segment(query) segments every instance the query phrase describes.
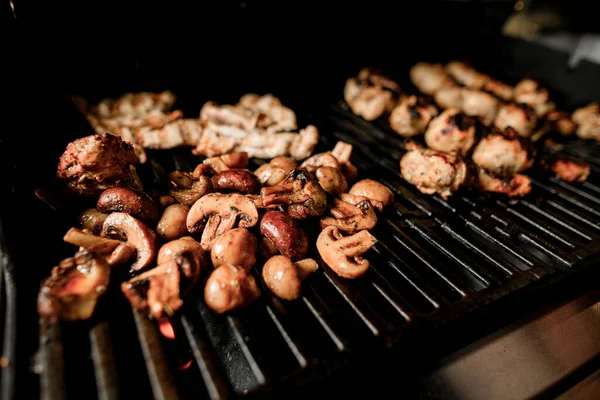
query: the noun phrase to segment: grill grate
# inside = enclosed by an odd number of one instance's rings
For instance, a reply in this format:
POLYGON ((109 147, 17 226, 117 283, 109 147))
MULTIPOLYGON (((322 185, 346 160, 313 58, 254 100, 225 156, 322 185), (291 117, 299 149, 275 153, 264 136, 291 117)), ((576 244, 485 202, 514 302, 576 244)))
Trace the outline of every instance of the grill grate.
MULTIPOLYGON (((98 319, 82 325, 44 327, 41 331, 42 397, 47 399, 78 398, 66 374, 78 368, 93 375, 88 377, 99 399, 114 399, 124 394, 153 394, 156 399, 199 397, 222 399, 281 389, 296 382, 304 382, 317 372, 325 373, 344 363, 350 355, 388 347, 410 332, 422 332, 561 270, 569 271, 587 257, 600 252, 600 213, 599 146, 583 146, 575 141, 567 145, 563 152, 592 161, 594 170, 588 182, 581 184, 569 184, 541 175, 532 177, 533 193, 524 199, 508 201, 490 194, 462 191, 446 201, 436 196, 424 196, 399 177, 398 161, 404 152, 403 141, 382 122, 369 123, 353 115, 342 106, 333 106, 318 125, 323 133, 322 146, 330 150, 338 139, 355 144, 351 161, 358 167, 361 177, 374 177, 392 189, 396 196, 395 206, 382 214, 373 234, 380 240, 369 254, 372 267, 362 279, 351 281, 342 279, 325 266, 304 282, 302 298, 295 302, 282 302, 262 287, 263 297, 246 309, 220 316, 209 311, 203 303, 200 289, 188 297, 180 316, 170 320, 176 337, 173 341, 160 334, 158 326, 120 300, 98 312, 98 319), (89 332, 89 342, 68 341, 60 329, 76 332, 89 332), (136 372, 142 378, 130 379, 136 372)), ((190 169, 194 162, 185 152, 174 152, 170 160, 163 154, 152 160, 166 168, 190 169)))

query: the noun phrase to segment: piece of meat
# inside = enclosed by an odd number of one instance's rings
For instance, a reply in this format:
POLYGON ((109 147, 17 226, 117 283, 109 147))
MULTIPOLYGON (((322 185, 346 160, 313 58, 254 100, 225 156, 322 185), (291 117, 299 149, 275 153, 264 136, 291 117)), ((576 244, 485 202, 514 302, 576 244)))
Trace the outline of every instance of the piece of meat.
POLYGON ((516 174, 503 178, 497 177, 479 168, 476 186, 479 190, 490 192, 505 194, 510 197, 519 197, 527 195, 531 190, 531 181, 526 175, 516 174))
POLYGON ((548 90, 542 86, 539 82, 529 78, 524 78, 514 87, 513 98, 514 102, 519 103, 525 103, 534 108, 538 116, 543 116, 555 109, 555 103, 550 102, 548 90))
POLYGON ((169 111, 175 101, 175 97, 173 93, 166 91, 161 93, 151 93, 147 92, 135 93, 128 93, 116 99, 112 99, 108 98, 101 101, 95 108, 93 112, 102 118, 113 118, 121 116, 140 117, 145 115, 152 111, 160 111, 165 112, 169 111))
POLYGON ((110 266, 102 256, 98 256, 86 251, 80 251, 73 257, 62 260, 59 265, 53 268, 50 277, 46 279, 41 288, 38 296, 37 305, 38 312, 41 317, 50 321, 63 320, 84 320, 89 318, 93 313, 99 297, 105 292, 109 282, 110 274, 110 266))
POLYGON ((561 180, 572 183, 575 182, 584 182, 588 177, 590 173, 590 165, 582 161, 577 161, 566 159, 554 158, 550 158, 542 161, 542 167, 556 174, 554 175, 561 180))
POLYGON ((98 195, 107 188, 119 186, 141 190, 142 186, 135 168, 138 159, 131 144, 124 141, 119 136, 108 134, 97 134, 77 139, 69 144, 60 159, 57 172, 57 177, 66 181, 68 190, 78 194, 90 196, 98 195))
POLYGON ((263 128, 270 132, 291 131, 297 129, 296 115, 292 110, 284 106, 279 99, 271 94, 260 96, 256 94, 246 94, 239 99, 238 106, 252 110, 267 117, 268 118, 258 118, 256 127, 263 128))
POLYGON ((487 121, 491 122, 495 117, 498 110, 499 104, 498 100, 493 96, 483 91, 465 88, 452 87, 450 88, 442 88, 434 94, 434 101, 442 108, 455 108, 460 110, 466 114, 466 115, 480 117, 487 121))
POLYGON ((473 162, 479 167, 497 176, 503 177, 512 175, 525 170, 533 164, 533 150, 530 144, 526 139, 522 138, 511 128, 501 131, 494 127, 479 143, 474 150, 472 157, 473 162))
POLYGON ((411 68, 409 73, 411 82, 423 93, 427 95, 432 95, 442 88, 454 87, 458 86, 446 71, 443 65, 439 64, 432 64, 424 62, 419 62, 411 68))
POLYGON ((550 131, 557 132, 564 136, 570 136, 577 130, 577 125, 572 119, 568 112, 562 111, 553 111, 548 113, 545 117, 546 122, 550 131))
POLYGON ((494 126, 502 130, 511 127, 522 137, 530 137, 532 134, 538 122, 537 114, 533 108, 527 104, 523 103, 518 104, 512 103, 508 103, 502 106, 501 106, 494 120, 494 126))
POLYGON ((402 136, 409 137, 424 133, 432 119, 438 115, 438 110, 429 100, 421 96, 416 96, 413 95, 403 98, 393 110, 389 118, 389 122, 393 130, 402 136))
POLYGON ((503 100, 508 101, 512 99, 514 90, 513 87, 490 77, 489 76, 483 85, 482 90, 489 92, 493 94, 503 100))
POLYGON ((150 126, 144 127, 134 132, 135 140, 140 147, 153 149, 170 149, 185 146, 196 146, 201 139, 202 131, 202 125, 199 120, 193 119, 180 119, 169 123, 159 128, 154 128, 150 126))
POLYGON ((441 113, 438 117, 434 118, 429 125, 425 134, 425 141, 428 147, 435 151, 444 152, 456 152, 462 155, 466 155, 474 145, 475 141, 475 121, 470 117, 462 113, 456 109, 450 108, 441 113))
POLYGON ((390 112, 393 108, 395 104, 395 98, 400 89, 396 82, 385 76, 375 69, 367 68, 363 68, 356 77, 349 78, 346 82, 344 90, 344 98, 350 107, 353 113, 362 117, 367 120, 371 121, 377 119, 386 112, 390 112))
POLYGON ((584 107, 575 110, 572 115, 572 119, 578 126, 576 132, 577 136, 583 139, 594 139, 600 142, 600 103, 592 103, 584 107))
POLYGON ((452 61, 446 65, 446 69, 450 76, 462 85, 472 89, 488 92, 506 101, 510 100, 513 96, 513 88, 510 86, 504 83, 494 79, 487 75, 482 73, 471 67, 468 63, 459 61, 452 61))
POLYGON ((444 153, 418 147, 411 143, 407 145, 408 152, 402 158, 400 162, 401 173, 405 180, 414 185, 423 193, 430 194, 439 193, 445 199, 458 189, 465 180, 467 175, 467 171, 466 164, 454 153, 444 153))

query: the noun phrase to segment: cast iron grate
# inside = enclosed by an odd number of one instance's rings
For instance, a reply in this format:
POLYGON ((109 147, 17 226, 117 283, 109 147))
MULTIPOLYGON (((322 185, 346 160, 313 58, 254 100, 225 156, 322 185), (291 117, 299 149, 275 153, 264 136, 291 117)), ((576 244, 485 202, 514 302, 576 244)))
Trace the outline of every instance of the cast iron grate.
MULTIPOLYGON (((560 270, 570 270, 587 257, 600 252, 600 164, 597 157, 600 147, 574 142, 565 147, 564 152, 592 162, 594 171, 587 183, 568 184, 543 175, 534 176, 532 194, 524 199, 510 200, 487 194, 461 191, 447 201, 435 196, 424 196, 399 177, 398 162, 405 150, 401 139, 382 123, 367 123, 340 106, 333 106, 318 123, 322 134, 322 147, 330 149, 338 139, 354 144, 352 162, 359 168, 360 178, 373 177, 390 187, 396 195, 395 205, 382 215, 373 233, 380 241, 369 254, 372 267, 363 278, 353 281, 343 279, 324 266, 304 283, 302 298, 294 302, 283 302, 264 290, 261 299, 246 309, 219 317, 209 311, 203 303, 201 289, 190 295, 180 316, 159 325, 131 308, 121 296, 106 296, 94 320, 78 324, 42 325, 40 334, 41 396, 46 399, 77 398, 113 399, 129 395, 159 398, 226 398, 263 393, 306 381, 317 371, 331 371, 353 354, 392 346, 408 332, 419 332, 445 322, 560 270)), ((195 161, 186 152, 175 151, 170 156, 158 155, 152 160, 166 168, 190 169, 195 161)))

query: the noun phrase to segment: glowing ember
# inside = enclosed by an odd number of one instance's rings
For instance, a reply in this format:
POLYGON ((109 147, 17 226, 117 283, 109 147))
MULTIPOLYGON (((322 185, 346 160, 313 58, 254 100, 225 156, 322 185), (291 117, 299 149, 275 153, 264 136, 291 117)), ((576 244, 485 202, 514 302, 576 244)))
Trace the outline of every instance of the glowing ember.
POLYGON ((179 370, 186 370, 191 366, 192 362, 192 360, 189 360, 189 361, 184 364, 183 364, 179 366, 179 370))
POLYGON ((175 333, 172 325, 168 319, 169 318, 163 317, 159 319, 158 323, 160 332, 168 339, 173 340, 175 339, 175 333))

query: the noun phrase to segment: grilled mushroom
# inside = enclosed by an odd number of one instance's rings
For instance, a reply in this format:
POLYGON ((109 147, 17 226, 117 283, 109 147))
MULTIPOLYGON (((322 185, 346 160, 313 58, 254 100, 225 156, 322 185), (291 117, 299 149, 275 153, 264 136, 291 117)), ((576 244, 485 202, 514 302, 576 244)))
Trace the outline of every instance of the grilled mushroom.
POLYGON ((202 175, 195 179, 193 174, 179 171, 176 171, 169 174, 170 179, 173 187, 169 190, 169 194, 173 197, 180 203, 190 206, 203 196, 213 192, 213 188, 212 181, 207 177, 202 175))
POLYGON ((211 258, 214 269, 225 264, 229 264, 236 265, 248 271, 256 263, 256 254, 258 242, 255 236, 245 228, 237 228, 229 231, 214 240, 211 251, 211 258))
POLYGON ((243 195, 234 193, 230 194, 213 193, 203 197, 194 204, 188 213, 187 222, 188 231, 191 233, 197 232, 206 220, 206 225, 203 232, 201 240, 202 247, 206 250, 210 249, 215 238, 234 228, 237 223, 241 227, 248 228, 254 226, 258 221, 258 211, 253 201, 249 198, 243 195))
POLYGON ((289 300, 294 300, 300 297, 301 293, 301 282, 309 275, 317 270, 318 266, 317 262, 312 259, 306 259, 295 262, 284 256, 277 255, 270 258, 263 267, 262 274, 264 280, 268 288, 277 296, 282 299, 289 300))
POLYGON ((133 216, 133 217, 148 221, 155 221, 158 217, 158 208, 155 202, 149 196, 144 193, 127 188, 116 187, 105 190, 99 197, 97 202, 96 209, 103 213, 107 213, 115 211, 124 212, 133 216))
POLYGON ((295 160, 289 157, 275 157, 268 163, 261 165, 254 173, 258 178, 261 183, 265 186, 274 186, 283 180, 291 170, 295 168, 297 164, 295 160))
POLYGON ((219 314, 227 312, 247 305, 259 298, 261 294, 252 275, 242 268, 229 264, 224 264, 215 269, 211 274, 207 280, 204 292, 204 298, 207 306, 215 312, 219 314))
POLYGON ((351 236, 343 237, 337 227, 329 226, 322 231, 317 240, 317 249, 324 262, 337 274, 342 277, 352 279, 360 277, 367 271, 370 265, 368 261, 361 256, 376 243, 377 239, 366 230, 361 231, 351 236))
POLYGON ((82 249, 99 256, 104 256, 109 265, 115 265, 127 262, 131 256, 135 253, 136 249, 131 244, 117 240, 96 236, 88 232, 79 230, 75 228, 72 228, 64 235, 63 240, 68 243, 78 246, 82 249))
MULTIPOLYGON (((386 186, 376 181, 369 179, 363 179, 353 185, 349 192, 350 195, 365 197, 370 200, 374 207, 381 211, 382 208, 390 204, 394 201, 394 196, 391 190, 386 186)), ((347 201, 343 197, 342 200, 347 201)))
POLYGON ((203 163, 212 167, 214 171, 218 173, 230 169, 243 169, 247 167, 249 159, 247 152, 234 152, 232 153, 224 154, 219 156, 213 157, 208 158, 203 161, 203 163))
POLYGON ((83 229, 89 230, 95 234, 99 234, 101 232, 103 223, 109 214, 103 213, 94 208, 90 208, 81 213, 78 218, 79 226, 83 229))
POLYGON ((370 201, 366 200, 355 205, 351 204, 339 199, 333 199, 333 207, 329 209, 333 217, 326 217, 321 219, 320 224, 322 228, 329 226, 337 227, 341 231, 348 234, 352 234, 364 230, 372 229, 377 224, 377 216, 370 201))
POLYGON ((300 168, 303 168, 310 172, 316 172, 317 168, 326 166, 331 167, 336 169, 340 169, 340 164, 337 158, 330 152, 325 152, 323 153, 315 154, 304 161, 300 166, 300 168))
POLYGON ((382 211, 384 206, 383 206, 382 202, 376 200, 370 199, 364 196, 355 195, 347 193, 344 193, 339 195, 340 200, 348 203, 354 205, 356 205, 364 201, 369 201, 376 210, 382 211))
POLYGON ((119 212, 115 212, 108 216, 103 225, 102 236, 125 241, 137 249, 137 259, 131 266, 131 271, 137 271, 147 267, 153 261, 157 248, 157 242, 155 234, 150 228, 140 221, 128 214, 119 212))
POLYGON ((182 237, 187 234, 187 217, 190 207, 183 204, 172 204, 165 209, 157 224, 156 231, 159 236, 168 241, 174 240, 182 237))
POLYGON ((348 184, 345 177, 340 170, 332 167, 320 167, 315 171, 315 175, 320 185, 324 191, 332 195, 336 195, 348 191, 348 184))
POLYGON ((214 189, 218 192, 224 193, 232 191, 239 192, 246 194, 258 194, 260 190, 260 184, 256 176, 247 170, 239 169, 228 169, 230 170, 223 171, 219 173, 212 178, 214 189))
POLYGON ((309 245, 309 240, 307 235, 302 228, 298 226, 295 220, 286 213, 278 211, 267 211, 263 217, 260 224, 260 232, 265 237, 268 242, 263 245, 271 247, 276 251, 293 260, 299 260, 307 256, 309 245))

